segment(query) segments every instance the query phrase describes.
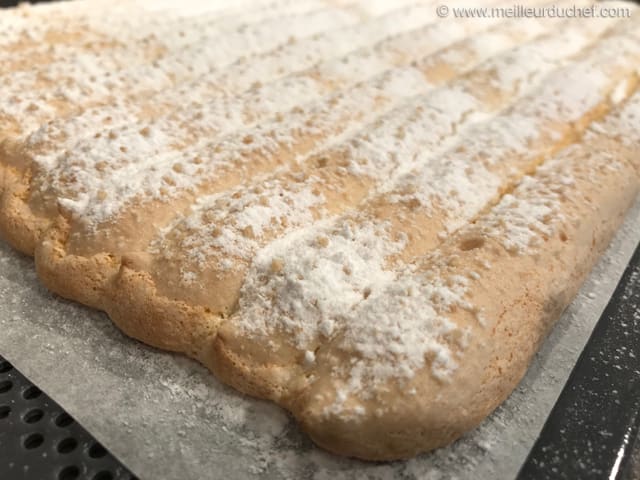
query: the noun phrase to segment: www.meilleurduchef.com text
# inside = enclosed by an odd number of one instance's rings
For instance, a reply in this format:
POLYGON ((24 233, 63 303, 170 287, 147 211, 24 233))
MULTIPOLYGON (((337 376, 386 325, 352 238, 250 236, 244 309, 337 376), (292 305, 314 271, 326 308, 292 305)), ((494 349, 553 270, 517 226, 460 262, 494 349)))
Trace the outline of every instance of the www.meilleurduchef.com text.
POLYGON ((435 8, 437 15, 442 18, 503 18, 507 19, 512 18, 627 18, 631 16, 631 9, 627 7, 606 5, 607 4, 595 4, 588 6, 567 5, 561 6, 557 5, 537 6, 514 5, 501 7, 471 7, 449 6, 444 3, 435 8))

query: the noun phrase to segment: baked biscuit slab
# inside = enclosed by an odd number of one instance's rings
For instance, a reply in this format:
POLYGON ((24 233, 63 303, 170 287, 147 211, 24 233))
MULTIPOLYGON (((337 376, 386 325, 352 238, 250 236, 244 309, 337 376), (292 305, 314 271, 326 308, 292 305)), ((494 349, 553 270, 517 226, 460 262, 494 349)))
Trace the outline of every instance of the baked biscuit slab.
MULTIPOLYGON (((274 401, 291 411, 318 444, 339 454, 377 460, 402 458, 446 444, 477 424, 514 389, 541 340, 575 293, 640 189, 640 94, 637 89, 640 42, 637 14, 627 21, 593 20, 588 29, 576 21, 435 20, 434 2, 272 2, 251 10, 228 7, 209 12, 207 2, 189 1, 186 14, 177 14, 170 2, 121 1, 136 12, 155 10, 143 27, 159 33, 184 24, 195 36, 161 36, 122 61, 112 25, 100 30, 92 14, 59 13, 56 25, 78 25, 67 38, 36 27, 33 35, 52 35, 52 57, 43 59, 44 77, 9 52, 13 79, 41 90, 2 107, 0 171, 0 235, 25 252, 35 253, 37 272, 49 289, 106 311, 123 331, 152 345, 186 354, 204 363, 225 382, 245 392, 274 401), (93 91, 91 73, 76 70, 77 60, 63 61, 62 51, 93 59, 103 50, 100 82, 112 75, 108 88, 93 91), (51 86, 66 77, 79 81, 61 97, 51 86), (206 48, 215 39, 222 48, 206 48)), ((143 14, 121 23, 128 36, 143 14)), ((39 46, 26 43, 20 47, 39 58, 39 46)), ((25 33, 33 21, 25 15, 25 33)))

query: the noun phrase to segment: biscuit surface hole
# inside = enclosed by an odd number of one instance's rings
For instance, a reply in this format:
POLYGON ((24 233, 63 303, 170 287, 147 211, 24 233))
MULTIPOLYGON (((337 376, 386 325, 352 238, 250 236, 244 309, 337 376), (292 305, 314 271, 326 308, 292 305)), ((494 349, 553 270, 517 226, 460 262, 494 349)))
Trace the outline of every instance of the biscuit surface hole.
POLYGON ((474 249, 481 248, 484 244, 485 240, 481 237, 470 237, 462 240, 459 244, 460 250, 465 251, 469 251, 474 249))

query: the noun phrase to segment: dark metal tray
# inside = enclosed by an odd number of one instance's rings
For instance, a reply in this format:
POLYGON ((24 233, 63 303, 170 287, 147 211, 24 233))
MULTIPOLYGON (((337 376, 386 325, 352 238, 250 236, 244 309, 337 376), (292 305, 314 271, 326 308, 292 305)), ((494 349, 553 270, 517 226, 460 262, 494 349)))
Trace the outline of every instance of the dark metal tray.
POLYGON ((0 479, 11 480, 51 479, 62 480, 88 479, 95 480, 135 480, 136 477, 54 401, 33 384, 0 355, 0 479))
POLYGON ((640 246, 638 246, 605 310, 602 315, 545 424, 518 477, 520 480, 555 478, 569 479, 640 478, 640 466, 637 461, 639 452, 633 452, 640 424, 640 246))

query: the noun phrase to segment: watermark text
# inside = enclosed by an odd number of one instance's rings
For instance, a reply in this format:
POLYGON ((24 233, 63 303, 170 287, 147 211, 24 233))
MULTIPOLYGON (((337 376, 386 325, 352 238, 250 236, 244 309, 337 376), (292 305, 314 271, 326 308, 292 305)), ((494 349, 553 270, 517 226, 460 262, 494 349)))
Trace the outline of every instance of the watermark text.
POLYGON ((588 6, 579 6, 575 5, 565 6, 552 5, 544 6, 529 6, 517 4, 511 6, 495 7, 450 7, 446 4, 442 4, 436 7, 436 14, 441 18, 494 18, 512 19, 517 18, 625 18, 631 17, 631 7, 611 6, 601 3, 588 6))

